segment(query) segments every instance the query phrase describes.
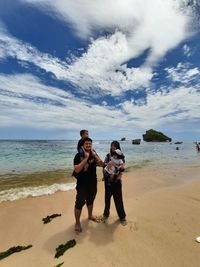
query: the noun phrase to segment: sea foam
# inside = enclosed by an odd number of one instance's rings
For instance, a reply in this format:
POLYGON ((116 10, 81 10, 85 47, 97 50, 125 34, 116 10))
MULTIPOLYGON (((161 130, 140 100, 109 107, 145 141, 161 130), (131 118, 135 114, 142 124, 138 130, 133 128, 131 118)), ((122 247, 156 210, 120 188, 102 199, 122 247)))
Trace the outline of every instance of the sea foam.
POLYGON ((0 203, 4 201, 12 201, 20 199, 23 199, 29 196, 33 196, 34 197, 36 196, 49 195, 53 194, 58 191, 66 191, 74 189, 76 185, 75 183, 67 183, 63 184, 53 184, 49 186, 46 185, 34 187, 22 187, 5 190, 0 192, 0 203))

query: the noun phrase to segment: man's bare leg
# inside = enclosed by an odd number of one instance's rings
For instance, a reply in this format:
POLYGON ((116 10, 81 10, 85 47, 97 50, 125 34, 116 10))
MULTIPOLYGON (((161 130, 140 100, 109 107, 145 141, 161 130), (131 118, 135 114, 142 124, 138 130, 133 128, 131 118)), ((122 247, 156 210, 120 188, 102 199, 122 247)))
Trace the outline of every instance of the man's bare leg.
POLYGON ((88 211, 88 219, 96 222, 99 222, 99 219, 95 216, 92 215, 93 209, 93 203, 92 205, 88 205, 87 207, 88 211))
POLYGON ((75 207, 74 211, 75 219, 75 231, 77 232, 81 232, 82 230, 80 222, 80 218, 82 210, 80 209, 76 209, 75 207))
POLYGON ((93 208, 93 203, 92 205, 88 205, 87 207, 88 211, 88 220, 90 220, 94 222, 100 222, 99 218, 97 216, 93 216, 92 214, 93 208))

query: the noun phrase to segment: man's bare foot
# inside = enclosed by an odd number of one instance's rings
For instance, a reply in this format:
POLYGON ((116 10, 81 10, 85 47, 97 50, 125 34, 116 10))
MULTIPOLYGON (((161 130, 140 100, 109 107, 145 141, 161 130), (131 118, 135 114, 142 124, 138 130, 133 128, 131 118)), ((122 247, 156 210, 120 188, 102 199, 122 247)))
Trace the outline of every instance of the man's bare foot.
POLYGON ((80 223, 79 224, 75 224, 75 226, 74 231, 78 234, 82 232, 82 229, 80 223))
POLYGON ((88 217, 88 219, 98 223, 100 222, 100 218, 99 218, 96 216, 90 216, 92 217, 88 217))

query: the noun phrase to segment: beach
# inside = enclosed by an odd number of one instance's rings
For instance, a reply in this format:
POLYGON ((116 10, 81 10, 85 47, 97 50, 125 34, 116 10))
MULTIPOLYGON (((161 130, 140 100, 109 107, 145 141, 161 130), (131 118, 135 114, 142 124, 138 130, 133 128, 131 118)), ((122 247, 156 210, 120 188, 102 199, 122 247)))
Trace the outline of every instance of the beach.
MULTIPOLYGON (((32 244, 32 248, 12 255, 0 261, 2 267, 30 266, 41 267, 55 266, 60 263, 64 262, 63 266, 103 266, 166 267, 172 266, 177 267, 200 267, 200 244, 195 241, 196 236, 200 236, 200 199, 199 195, 200 187, 200 166, 189 166, 160 166, 148 166, 141 168, 131 169, 123 175, 123 193, 125 209, 127 214, 127 225, 123 226, 119 223, 113 201, 112 201, 110 218, 105 222, 97 223, 87 220, 87 210, 84 206, 81 218, 83 232, 78 235, 74 233, 74 217, 73 213, 76 190, 71 190, 64 192, 60 191, 50 195, 44 196, 30 197, 13 201, 7 201, 0 203, 0 234, 1 238, 0 251, 4 251, 13 246, 21 245, 25 246, 32 244), (71 239, 75 239, 77 243, 75 247, 70 249, 58 259, 54 258, 56 248, 71 239), (48 224, 43 224, 42 218, 55 213, 59 213, 63 215, 54 219, 48 224)), ((94 215, 102 215, 104 204, 104 182, 98 181, 98 191, 94 206, 94 215)))

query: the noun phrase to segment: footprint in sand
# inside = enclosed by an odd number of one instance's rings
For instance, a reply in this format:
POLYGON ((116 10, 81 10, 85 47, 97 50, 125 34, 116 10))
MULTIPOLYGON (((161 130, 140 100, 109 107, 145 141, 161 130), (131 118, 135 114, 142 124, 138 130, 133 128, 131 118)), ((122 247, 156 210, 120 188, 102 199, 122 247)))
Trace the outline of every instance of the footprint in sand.
POLYGON ((129 228, 131 232, 136 231, 140 230, 139 229, 138 224, 135 222, 129 222, 129 226, 130 224, 129 228))

